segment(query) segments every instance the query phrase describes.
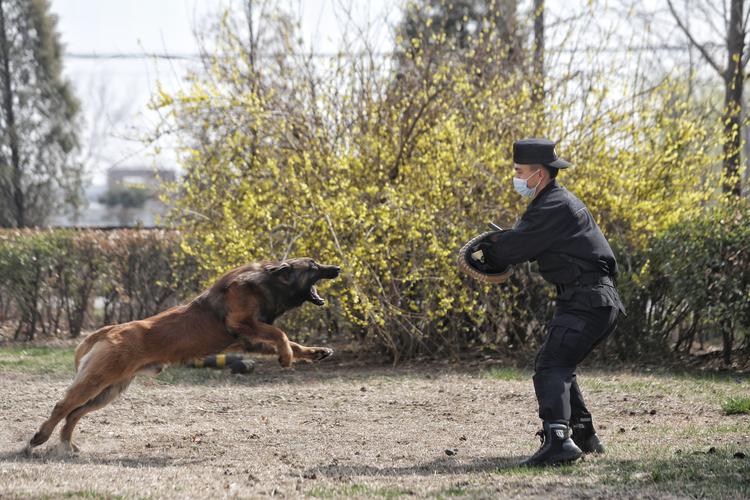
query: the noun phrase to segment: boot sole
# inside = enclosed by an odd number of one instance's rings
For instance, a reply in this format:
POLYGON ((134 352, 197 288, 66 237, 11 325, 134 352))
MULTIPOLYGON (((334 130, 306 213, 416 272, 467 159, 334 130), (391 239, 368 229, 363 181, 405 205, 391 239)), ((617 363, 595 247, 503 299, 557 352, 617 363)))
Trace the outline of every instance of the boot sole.
POLYGON ((574 462, 580 458, 584 453, 573 453, 557 459, 553 461, 547 462, 546 465, 563 465, 568 464, 574 462))
POLYGON ((576 442, 575 444, 581 449, 584 454, 605 454, 605 449, 604 447, 595 435, 589 439, 585 442, 580 445, 576 442), (591 445, 591 441, 595 441, 595 444, 591 445))
POLYGON ((600 448, 598 449, 585 449, 587 450, 582 449, 582 452, 585 454, 604 454, 605 452, 604 448, 600 448))
POLYGON ((519 466, 534 467, 559 466, 569 464, 579 459, 584 453, 572 453, 555 459, 555 460, 536 463, 520 463, 519 466))

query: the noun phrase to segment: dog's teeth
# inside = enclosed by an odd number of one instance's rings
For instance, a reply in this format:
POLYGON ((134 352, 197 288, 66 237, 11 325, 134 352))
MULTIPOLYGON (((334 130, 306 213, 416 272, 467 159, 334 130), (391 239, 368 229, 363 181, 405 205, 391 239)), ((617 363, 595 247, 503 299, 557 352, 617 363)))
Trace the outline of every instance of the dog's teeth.
POLYGON ((310 290, 310 296, 313 302, 317 304, 321 305, 325 302, 323 298, 317 293, 317 289, 314 285, 310 290))

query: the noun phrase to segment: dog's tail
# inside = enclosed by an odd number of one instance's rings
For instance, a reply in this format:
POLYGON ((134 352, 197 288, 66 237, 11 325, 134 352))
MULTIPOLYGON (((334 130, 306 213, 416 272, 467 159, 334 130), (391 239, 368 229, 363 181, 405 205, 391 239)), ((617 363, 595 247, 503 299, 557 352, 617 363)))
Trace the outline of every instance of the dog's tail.
POLYGON ((103 327, 87 336, 77 347, 75 351, 75 366, 77 372, 82 358, 86 354, 92 349, 95 344, 105 336, 111 330, 118 325, 110 325, 103 327))

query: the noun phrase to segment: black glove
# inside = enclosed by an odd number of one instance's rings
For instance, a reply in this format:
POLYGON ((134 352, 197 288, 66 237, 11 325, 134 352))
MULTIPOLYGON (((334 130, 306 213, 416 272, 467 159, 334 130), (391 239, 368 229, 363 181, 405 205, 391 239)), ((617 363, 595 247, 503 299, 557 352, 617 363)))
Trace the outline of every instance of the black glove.
POLYGON ((475 262, 482 264, 486 267, 486 270, 490 270, 497 269, 497 266, 493 266, 492 260, 493 248, 498 239, 500 231, 487 235, 487 236, 472 246, 471 251, 472 254, 481 250, 483 258, 480 262, 475 259, 471 259, 475 262))
POLYGON ((491 258, 492 249, 501 231, 493 231, 482 233, 471 240, 459 251, 458 266, 461 271, 469 275, 475 279, 489 283, 501 283, 507 280, 513 270, 509 266, 505 266, 501 269, 493 265, 491 258))

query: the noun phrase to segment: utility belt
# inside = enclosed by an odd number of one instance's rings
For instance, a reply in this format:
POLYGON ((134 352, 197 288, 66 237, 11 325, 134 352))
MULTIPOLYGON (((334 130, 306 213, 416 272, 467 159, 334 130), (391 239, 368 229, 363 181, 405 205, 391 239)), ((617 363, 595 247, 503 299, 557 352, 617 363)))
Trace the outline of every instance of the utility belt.
POLYGON ((558 296, 572 289, 589 288, 593 286, 603 284, 603 285, 616 286, 611 276, 603 275, 596 273, 584 273, 575 280, 565 284, 555 284, 558 296))

